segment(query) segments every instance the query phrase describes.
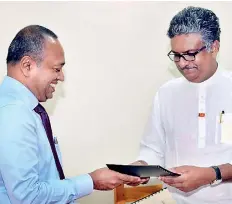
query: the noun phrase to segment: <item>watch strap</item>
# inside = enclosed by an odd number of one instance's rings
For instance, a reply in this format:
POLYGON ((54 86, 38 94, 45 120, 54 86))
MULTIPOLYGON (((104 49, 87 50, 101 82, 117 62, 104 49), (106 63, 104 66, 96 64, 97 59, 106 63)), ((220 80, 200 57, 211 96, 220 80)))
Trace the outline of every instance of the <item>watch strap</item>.
POLYGON ((222 180, 221 172, 218 166, 210 166, 215 170, 216 176, 216 180, 222 180))

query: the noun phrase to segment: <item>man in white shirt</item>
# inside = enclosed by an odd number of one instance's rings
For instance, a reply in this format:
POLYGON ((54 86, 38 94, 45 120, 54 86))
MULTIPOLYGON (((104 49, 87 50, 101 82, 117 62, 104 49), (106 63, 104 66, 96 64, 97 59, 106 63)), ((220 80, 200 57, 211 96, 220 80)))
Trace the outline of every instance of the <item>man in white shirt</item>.
MULTIPOLYGON (((178 204, 207 204, 211 203, 224 204, 232 204, 232 183, 229 181, 232 177, 232 135, 227 135, 223 126, 228 118, 232 121, 230 116, 232 115, 232 75, 221 71, 216 59, 220 45, 220 30, 219 21, 216 15, 211 11, 203 8, 195 7, 188 7, 176 14, 171 21, 170 26, 167 33, 171 41, 171 50, 168 54, 169 58, 174 61, 178 69, 182 73, 183 77, 169 81, 159 89, 154 99, 153 107, 146 131, 140 143, 140 152, 137 163, 159 165, 163 166, 182 175, 178 177, 161 177, 160 179, 169 186, 169 190, 173 193, 173 197, 178 204)), ((229 131, 231 125, 226 130, 229 131)))

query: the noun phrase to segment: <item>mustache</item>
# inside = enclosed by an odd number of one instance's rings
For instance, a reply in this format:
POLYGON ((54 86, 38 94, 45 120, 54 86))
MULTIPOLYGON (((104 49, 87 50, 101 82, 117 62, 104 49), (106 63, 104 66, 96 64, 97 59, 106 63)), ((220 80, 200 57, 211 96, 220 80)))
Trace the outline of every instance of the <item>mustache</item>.
POLYGON ((182 71, 185 70, 194 69, 194 68, 198 69, 198 67, 196 66, 189 66, 187 65, 183 67, 179 67, 182 71))

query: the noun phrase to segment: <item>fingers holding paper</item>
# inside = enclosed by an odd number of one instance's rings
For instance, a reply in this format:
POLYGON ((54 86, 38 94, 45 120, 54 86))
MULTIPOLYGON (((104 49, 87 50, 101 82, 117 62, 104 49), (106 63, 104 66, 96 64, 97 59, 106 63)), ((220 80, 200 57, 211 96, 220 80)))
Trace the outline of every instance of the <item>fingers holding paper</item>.
POLYGON ((180 174, 180 176, 176 177, 167 176, 161 177, 160 176, 160 180, 167 184, 180 190, 185 192, 189 192, 194 190, 202 186, 210 184, 215 178, 215 173, 213 169, 211 168, 202 167, 190 166, 181 166, 169 170, 171 171, 180 174))
MULTIPOLYGON (((150 178, 151 177, 146 177, 148 178, 141 178, 141 181, 140 182, 132 183, 127 183, 127 185, 133 186, 137 186, 141 184, 147 184, 149 182, 150 178)), ((130 164, 132 165, 148 165, 145 161, 141 160, 137 161, 134 162, 130 164)))
POLYGON ((100 169, 93 171, 95 172, 90 173, 91 178, 92 176, 94 187, 94 189, 99 190, 111 190, 122 184, 127 184, 131 183, 134 184, 138 183, 142 181, 139 177, 131 176, 123 174, 110 170, 107 168, 102 168, 100 169))
POLYGON ((131 183, 133 182, 126 183, 127 185, 132 186, 137 186, 141 184, 147 184, 149 182, 150 178, 140 178, 142 179, 138 182, 131 183))

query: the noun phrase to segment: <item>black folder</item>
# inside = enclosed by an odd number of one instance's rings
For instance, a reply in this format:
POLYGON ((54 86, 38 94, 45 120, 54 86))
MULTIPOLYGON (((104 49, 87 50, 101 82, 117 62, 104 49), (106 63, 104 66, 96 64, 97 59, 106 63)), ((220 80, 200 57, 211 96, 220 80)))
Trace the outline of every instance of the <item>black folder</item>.
POLYGON ((108 168, 117 172, 133 176, 137 176, 143 178, 150 177, 169 176, 180 176, 180 174, 175 173, 168 170, 164 168, 159 165, 126 165, 110 164, 106 164, 108 168))

